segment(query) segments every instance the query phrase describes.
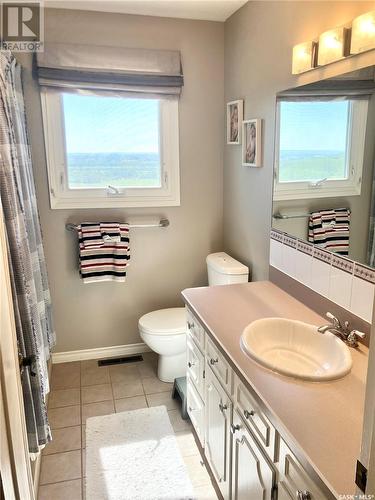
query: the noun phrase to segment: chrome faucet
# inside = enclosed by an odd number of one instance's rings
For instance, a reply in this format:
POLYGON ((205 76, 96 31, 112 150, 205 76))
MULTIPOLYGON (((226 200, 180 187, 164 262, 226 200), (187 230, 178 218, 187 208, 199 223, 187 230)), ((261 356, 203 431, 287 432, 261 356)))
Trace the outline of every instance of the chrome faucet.
POLYGON ((317 329, 319 333, 323 334, 327 331, 331 332, 338 337, 349 346, 354 348, 358 346, 358 337, 364 338, 366 334, 357 330, 351 330, 349 322, 345 321, 343 325, 341 324, 340 320, 331 313, 327 312, 326 314, 327 318, 331 320, 331 324, 321 326, 317 329))

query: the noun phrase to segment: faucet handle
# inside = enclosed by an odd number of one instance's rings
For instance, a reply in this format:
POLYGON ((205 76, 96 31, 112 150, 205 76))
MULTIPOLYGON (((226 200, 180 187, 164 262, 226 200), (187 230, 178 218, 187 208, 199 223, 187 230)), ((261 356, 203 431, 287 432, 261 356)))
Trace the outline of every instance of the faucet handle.
POLYGON ((365 339, 366 333, 356 330, 352 330, 350 333, 354 335, 363 339, 364 337, 365 339))
POLYGON ((358 340, 357 342, 358 337, 362 338, 362 339, 367 335, 363 332, 361 332, 356 330, 352 330, 347 337, 346 342, 349 346, 353 347, 357 347, 358 345, 358 340))
POLYGON ((341 323, 340 323, 339 319, 330 312, 329 311, 326 313, 326 317, 332 321, 332 322, 335 327, 341 327, 341 323))

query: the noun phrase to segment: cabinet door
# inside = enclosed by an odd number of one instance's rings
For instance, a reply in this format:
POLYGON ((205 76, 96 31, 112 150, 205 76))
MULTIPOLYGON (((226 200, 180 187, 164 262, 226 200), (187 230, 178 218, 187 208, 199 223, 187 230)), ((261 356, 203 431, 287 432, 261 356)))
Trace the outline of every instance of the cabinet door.
POLYGON ((196 432, 202 447, 204 447, 204 404, 199 395, 192 381, 188 377, 187 382, 187 410, 192 424, 196 432))
POLYGON ((242 420, 236 412, 234 412, 231 429, 233 436, 232 467, 232 500, 272 500, 275 486, 275 470, 266 457, 265 453, 258 445, 252 435, 247 429, 242 420))
POLYGON ((232 404, 221 385, 209 367, 206 372, 207 377, 206 382, 206 392, 205 411, 206 415, 205 438, 205 453, 224 499, 228 499, 230 495, 230 423, 232 404))

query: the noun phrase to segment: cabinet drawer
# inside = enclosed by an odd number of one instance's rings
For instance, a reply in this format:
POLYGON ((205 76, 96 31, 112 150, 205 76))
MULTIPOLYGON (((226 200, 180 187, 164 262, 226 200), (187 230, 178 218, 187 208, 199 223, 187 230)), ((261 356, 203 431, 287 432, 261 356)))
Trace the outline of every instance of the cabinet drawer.
POLYGON ((206 357, 207 363, 210 367, 226 390, 227 390, 228 394, 232 394, 232 370, 228 363, 224 357, 208 336, 206 336, 206 357))
POLYGON ((203 448, 204 446, 204 404, 201 398, 195 388, 190 379, 188 377, 187 382, 187 410, 192 424, 195 430, 201 444, 203 448))
POLYGON ((187 379, 191 381, 195 386, 201 398, 203 398, 204 392, 204 356, 200 351, 195 343, 194 343, 190 334, 187 334, 187 379))
POLYGON ((187 310, 187 323, 188 331, 194 340, 201 350, 203 352, 204 352, 204 348, 205 332, 203 328, 193 314, 188 308, 187 310))
POLYGON ((279 453, 277 466, 280 474, 279 481, 280 498, 282 499, 295 500, 298 496, 298 492, 307 492, 310 496, 310 500, 325 500, 326 497, 311 479, 283 440, 279 437, 279 453))
POLYGON ((276 431, 268 419, 260 409, 259 406, 248 390, 236 375, 234 384, 235 386, 235 400, 237 408, 247 425, 254 433, 256 437, 263 446, 269 457, 270 457, 273 462, 275 458, 275 449, 276 431))

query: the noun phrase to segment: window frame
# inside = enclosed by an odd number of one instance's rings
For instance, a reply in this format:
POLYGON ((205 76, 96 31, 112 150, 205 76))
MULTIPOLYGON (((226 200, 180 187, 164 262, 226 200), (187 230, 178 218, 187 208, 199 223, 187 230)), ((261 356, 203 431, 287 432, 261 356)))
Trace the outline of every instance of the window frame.
MULTIPOLYGON (((368 110, 368 100, 362 99, 349 99, 351 103, 348 128, 349 135, 347 144, 348 166, 349 179, 326 180, 314 186, 312 181, 301 181, 279 182, 280 128, 280 104, 285 101, 279 99, 276 103, 275 147, 274 162, 274 201, 282 201, 296 199, 309 199, 335 197, 350 196, 357 196, 361 194, 363 166, 368 110)), ((308 96, 305 101, 309 101, 308 96)), ((310 101, 315 100, 311 97, 310 101)))
MULTIPOLYGON (((179 114, 178 99, 166 99, 160 96, 160 142, 161 188, 143 187, 118 188, 118 193, 111 192, 106 188, 69 188, 65 144, 65 131, 62 98, 63 91, 41 89, 41 98, 48 177, 50 202, 51 209, 89 208, 146 207, 180 206, 179 138, 179 114)), ((103 95, 98 90, 95 95, 103 95)))

